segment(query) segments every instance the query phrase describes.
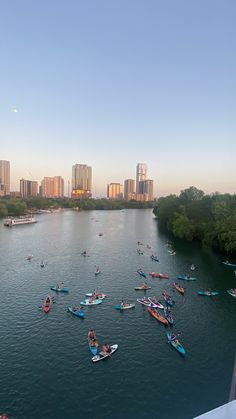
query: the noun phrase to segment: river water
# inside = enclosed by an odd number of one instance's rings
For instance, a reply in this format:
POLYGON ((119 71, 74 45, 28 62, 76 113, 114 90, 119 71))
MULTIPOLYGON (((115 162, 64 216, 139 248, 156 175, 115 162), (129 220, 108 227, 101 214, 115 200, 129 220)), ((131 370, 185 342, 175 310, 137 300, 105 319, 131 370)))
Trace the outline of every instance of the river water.
POLYGON ((189 419, 227 402, 230 389, 236 338, 236 299, 226 294, 226 289, 236 285, 236 277, 233 268, 223 266, 221 257, 201 248, 198 244, 175 242, 176 256, 171 256, 166 245, 168 237, 158 231, 158 226, 151 210, 124 210, 120 211, 96 211, 86 212, 64 211, 58 213, 38 215, 36 224, 7 228, 0 224, 0 305, 1 309, 0 372, 0 412, 7 412, 10 419, 52 419, 103 418, 124 419, 128 418, 189 419), (176 302, 172 311, 175 322, 172 330, 180 334, 180 340, 187 352, 184 360, 167 342, 165 327, 150 315, 135 299, 144 296, 144 291, 135 291, 134 287, 143 281, 136 272, 140 266, 146 273, 153 271, 169 273, 170 280, 148 279, 152 289, 146 292, 147 296, 157 295, 161 300, 161 293, 165 289, 171 293, 176 302), (90 328, 95 328, 100 343, 118 343, 119 349, 111 358, 93 365, 87 342, 87 333, 90 328), (79 304, 86 292, 92 291, 96 287, 110 296, 99 306, 85 308, 86 316, 84 320, 67 313, 67 306, 72 303, 79 304), (55 303, 47 315, 39 307, 52 286, 60 281, 71 290, 68 294, 54 293, 55 303), (185 297, 173 290, 172 284, 180 272, 190 273, 189 267, 193 263, 197 268, 194 272, 195 282, 181 282, 187 288, 185 297), (136 308, 121 313, 113 308, 123 299, 136 303, 136 308), (196 292, 210 287, 222 293, 217 297, 199 297, 196 292), (141 241, 144 255, 137 255, 137 241, 141 241), (159 255, 159 262, 154 262, 149 258, 152 253, 159 255), (95 278, 95 266, 99 266, 103 273, 95 278), (90 257, 83 257, 79 254, 86 249, 90 257), (30 253, 34 256, 30 263, 26 259, 30 253), (43 268, 39 267, 42 259, 47 265, 43 268))

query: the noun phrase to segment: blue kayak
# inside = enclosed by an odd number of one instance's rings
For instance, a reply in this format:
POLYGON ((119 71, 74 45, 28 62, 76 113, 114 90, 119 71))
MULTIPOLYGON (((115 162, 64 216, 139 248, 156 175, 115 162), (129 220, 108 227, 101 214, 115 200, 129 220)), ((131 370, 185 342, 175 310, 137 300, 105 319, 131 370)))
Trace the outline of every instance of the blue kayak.
POLYGON ((144 277, 145 278, 148 276, 140 269, 138 270, 137 271, 137 272, 139 275, 144 277))
POLYGON ((180 280, 193 281, 197 280, 196 279, 195 277, 192 277, 188 275, 179 275, 176 277, 180 280))
POLYGON ((57 286, 52 286, 50 289, 54 291, 59 292, 68 293, 69 291, 69 289, 65 287, 61 288, 55 287, 57 286))
POLYGON ((216 296, 220 294, 219 292, 215 291, 200 291, 196 294, 206 296, 216 296))
POLYGON ((94 356, 97 355, 98 351, 98 344, 96 345, 93 344, 98 342, 97 341, 89 340, 89 348, 91 352, 94 356))
POLYGON ((72 314, 78 317, 83 318, 85 317, 85 315, 84 311, 80 310, 81 309, 75 310, 74 311, 72 307, 68 307, 68 311, 72 314))
POLYGON ((222 262, 224 265, 232 267, 236 267, 236 264, 229 263, 227 260, 226 262, 222 262))
POLYGON ((172 334, 171 332, 167 332, 167 335, 168 341, 181 355, 185 356, 186 352, 184 348, 177 339, 171 340, 172 334))

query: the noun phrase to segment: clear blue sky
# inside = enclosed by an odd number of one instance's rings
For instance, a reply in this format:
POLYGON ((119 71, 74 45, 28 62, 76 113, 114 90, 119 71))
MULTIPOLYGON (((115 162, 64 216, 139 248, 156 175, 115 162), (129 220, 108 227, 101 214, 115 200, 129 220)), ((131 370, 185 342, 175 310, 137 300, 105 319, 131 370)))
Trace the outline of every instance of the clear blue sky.
POLYGON ((40 181, 45 176, 62 175, 66 181, 71 179, 71 166, 76 163, 85 163, 93 167, 93 196, 105 195, 107 182, 122 182, 127 178, 135 178, 136 163, 145 162, 148 166, 148 177, 154 179, 156 196, 176 193, 192 184, 208 193, 217 191, 236 193, 236 117, 235 112, 236 82, 236 0, 39 0, 2 0, 0 4, 0 37, 1 41, 0 90, 0 158, 11 161, 11 179, 12 189, 19 190, 19 179, 23 177, 40 181))

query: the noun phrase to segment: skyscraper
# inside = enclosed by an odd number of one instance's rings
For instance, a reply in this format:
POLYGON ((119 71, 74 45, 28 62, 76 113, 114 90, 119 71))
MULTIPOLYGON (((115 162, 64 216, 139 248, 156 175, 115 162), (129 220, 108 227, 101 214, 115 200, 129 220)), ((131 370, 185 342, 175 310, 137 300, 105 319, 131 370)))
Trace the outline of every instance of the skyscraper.
POLYGON ((136 194, 141 194, 143 193, 142 189, 143 185, 139 183, 146 180, 147 170, 147 165, 144 163, 139 163, 137 164, 136 173, 136 194))
POLYGON ((75 198, 86 197, 90 197, 91 195, 92 181, 92 169, 91 167, 84 164, 76 164, 72 166, 72 197, 75 198))
POLYGON ((28 197, 37 196, 38 192, 38 182, 34 181, 27 180, 23 179, 20 179, 20 195, 23 197, 28 197))
POLYGON ((3 196, 10 195, 10 161, 0 160, 0 196, 3 196))
POLYGON ((53 177, 44 177, 41 183, 41 195, 48 198, 51 197, 63 197, 64 195, 64 179, 60 176, 57 176, 53 177))
POLYGON ((135 181, 132 179, 126 179, 124 182, 124 199, 127 200, 132 199, 131 194, 133 195, 135 192, 135 181))
POLYGON ((107 185, 107 198, 112 199, 118 200, 123 198, 123 186, 119 183, 111 183, 107 185))

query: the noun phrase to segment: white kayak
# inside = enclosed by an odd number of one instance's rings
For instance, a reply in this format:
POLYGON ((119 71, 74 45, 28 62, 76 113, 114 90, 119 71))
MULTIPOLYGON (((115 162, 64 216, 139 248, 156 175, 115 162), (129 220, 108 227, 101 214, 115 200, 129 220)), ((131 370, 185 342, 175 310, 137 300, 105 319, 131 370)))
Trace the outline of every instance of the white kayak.
POLYGON ((84 300, 86 301, 82 301, 81 300, 80 305, 90 306, 88 305, 97 305, 102 303, 104 301, 100 299, 96 299, 92 301, 91 301, 87 299, 84 300))
POLYGON ((94 363, 102 360, 106 358, 111 356, 118 348, 118 344, 113 344, 115 345, 110 345, 111 351, 109 354, 105 352, 101 351, 100 353, 99 351, 99 354, 93 357, 92 356, 92 360, 94 363))
POLYGON ((157 308, 157 305, 153 303, 148 300, 144 299, 137 299, 137 303, 138 302, 143 305, 151 307, 149 306, 152 306, 153 308, 157 308))
MULTIPOLYGON (((99 298, 97 299, 103 299, 107 297, 107 295, 103 293, 98 293, 95 295, 99 298)), ((89 298, 93 296, 93 293, 87 293, 86 292, 85 297, 87 297, 89 298)))

